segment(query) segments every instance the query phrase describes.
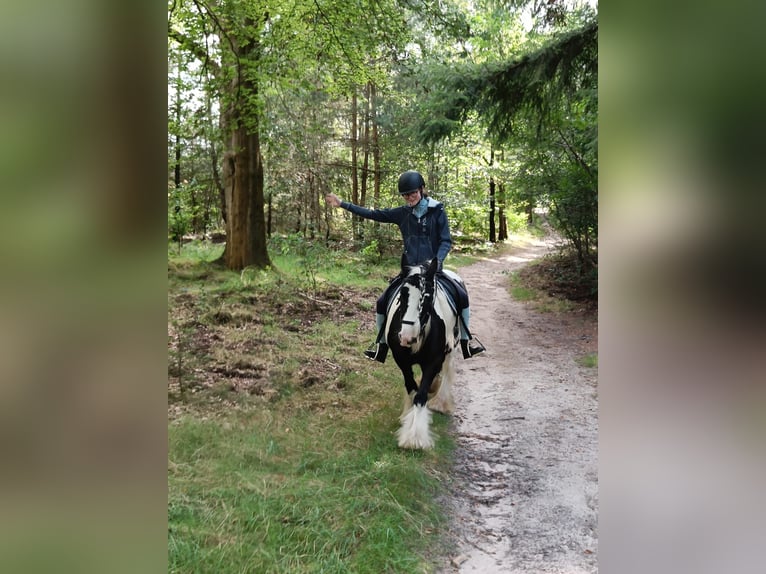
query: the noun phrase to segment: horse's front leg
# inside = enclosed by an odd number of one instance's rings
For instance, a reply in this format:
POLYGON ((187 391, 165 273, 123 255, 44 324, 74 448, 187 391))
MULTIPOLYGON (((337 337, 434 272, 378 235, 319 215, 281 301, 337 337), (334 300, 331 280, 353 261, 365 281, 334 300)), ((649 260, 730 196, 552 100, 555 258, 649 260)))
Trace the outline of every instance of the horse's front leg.
POLYGON ((428 396, 431 385, 436 377, 441 371, 442 363, 440 362, 435 364, 424 366, 421 365, 422 369, 422 375, 420 385, 413 400, 413 405, 425 406, 428 400, 428 396))
POLYGON ((438 371, 424 370, 419 389, 415 382, 411 367, 407 370, 402 369, 405 379, 405 384, 408 395, 405 396, 404 409, 400 418, 401 426, 397 433, 399 446, 403 448, 424 449, 432 448, 435 443, 430 429, 431 419, 431 411, 425 406, 428 396, 428 390, 438 371), (410 396, 413 392, 415 396, 410 402, 410 396))
POLYGON ((407 365, 399 365, 404 379, 404 389, 402 410, 402 414, 406 413, 412 406, 412 396, 417 390, 417 385, 411 364, 407 365))
POLYGON ((404 379, 406 392, 408 395, 415 391, 417 391, 418 387, 416 380, 415 381, 412 365, 410 365, 401 368, 404 379))

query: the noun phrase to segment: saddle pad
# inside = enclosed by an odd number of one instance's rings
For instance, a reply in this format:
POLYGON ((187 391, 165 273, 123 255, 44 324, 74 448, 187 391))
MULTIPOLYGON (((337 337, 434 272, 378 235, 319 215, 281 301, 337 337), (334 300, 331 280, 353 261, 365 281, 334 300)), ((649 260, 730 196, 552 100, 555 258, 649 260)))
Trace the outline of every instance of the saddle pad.
POLYGON ((437 279, 438 285, 442 288, 447 296, 448 302, 454 314, 458 316, 458 312, 456 302, 458 299, 459 295, 457 287, 453 281, 446 277, 438 274, 437 279))

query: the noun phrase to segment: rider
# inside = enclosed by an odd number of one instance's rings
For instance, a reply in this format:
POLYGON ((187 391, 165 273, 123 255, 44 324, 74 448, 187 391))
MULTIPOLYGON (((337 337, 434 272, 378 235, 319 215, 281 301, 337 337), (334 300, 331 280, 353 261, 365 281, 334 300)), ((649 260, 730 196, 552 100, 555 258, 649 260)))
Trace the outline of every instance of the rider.
MULTIPOLYGON (((418 265, 436 257, 438 261, 438 268, 441 276, 443 262, 451 248, 452 244, 448 221, 444 205, 427 196, 424 179, 419 172, 410 170, 401 174, 398 181, 398 191, 406 202, 405 206, 386 209, 369 209, 341 200, 334 193, 327 194, 325 199, 329 205, 345 209, 361 217, 385 223, 394 223, 399 226, 404 243, 403 261, 407 265, 418 265)), ((384 363, 388 352, 388 345, 382 338, 384 321, 389 298, 401 282, 401 274, 393 279, 376 303, 376 323, 378 336, 374 345, 364 353, 368 358, 384 363)), ((463 308, 459 310, 462 318, 460 327, 461 347, 465 359, 485 351, 484 346, 472 337, 468 328, 470 314, 466 292, 463 308)))

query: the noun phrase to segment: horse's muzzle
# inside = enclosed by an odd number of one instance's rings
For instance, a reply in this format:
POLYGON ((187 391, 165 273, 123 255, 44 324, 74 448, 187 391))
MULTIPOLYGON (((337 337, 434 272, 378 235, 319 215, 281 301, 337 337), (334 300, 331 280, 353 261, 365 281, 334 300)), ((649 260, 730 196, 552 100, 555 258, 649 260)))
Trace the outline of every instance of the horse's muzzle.
POLYGON ((403 347, 411 347, 417 342, 418 328, 414 321, 402 320, 402 327, 398 335, 400 344, 403 347))

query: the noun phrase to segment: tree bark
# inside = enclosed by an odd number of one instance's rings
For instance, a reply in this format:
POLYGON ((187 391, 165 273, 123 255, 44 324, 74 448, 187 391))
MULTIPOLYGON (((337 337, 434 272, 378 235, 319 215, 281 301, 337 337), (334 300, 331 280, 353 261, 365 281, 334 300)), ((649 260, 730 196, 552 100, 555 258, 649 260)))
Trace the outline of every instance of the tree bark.
POLYGON ((375 84, 371 84, 371 89, 370 93, 371 101, 372 142, 373 160, 373 196, 375 205, 379 205, 381 183, 380 164, 381 154, 379 142, 377 120, 377 103, 376 101, 377 93, 375 84))
POLYGON ((264 268, 270 265, 266 239, 264 186, 264 176, 260 142, 257 126, 248 128, 244 122, 239 122, 236 128, 231 130, 223 165, 224 193, 227 216, 226 223, 226 245, 223 256, 224 265, 229 269, 240 270, 249 266, 264 268))
POLYGON ((504 207, 505 207, 505 186, 501 182, 498 186, 499 195, 498 216, 499 227, 498 236, 498 241, 502 242, 508 239, 507 220, 504 207))
MULTIPOLYGON (((490 176, 489 181, 489 197, 490 201, 489 220, 489 240, 492 244, 497 242, 495 222, 495 181, 493 176, 490 176)), ((490 156, 489 167, 492 168, 494 164, 494 149, 490 149, 490 156)))
MULTIPOLYGON (((351 161, 352 191, 351 202, 359 205, 358 163, 358 135, 359 131, 358 122, 358 97, 356 88, 354 87, 352 99, 352 108, 351 113, 352 117, 351 134, 351 161)), ((356 215, 352 215, 352 232, 354 240, 358 240, 361 235, 361 223, 362 219, 356 215)))
POLYGON ((362 170, 360 192, 360 205, 367 205, 367 188, 369 173, 370 139, 370 84, 369 82, 365 87, 365 101, 363 121, 363 127, 364 133, 362 141, 363 149, 362 170))

